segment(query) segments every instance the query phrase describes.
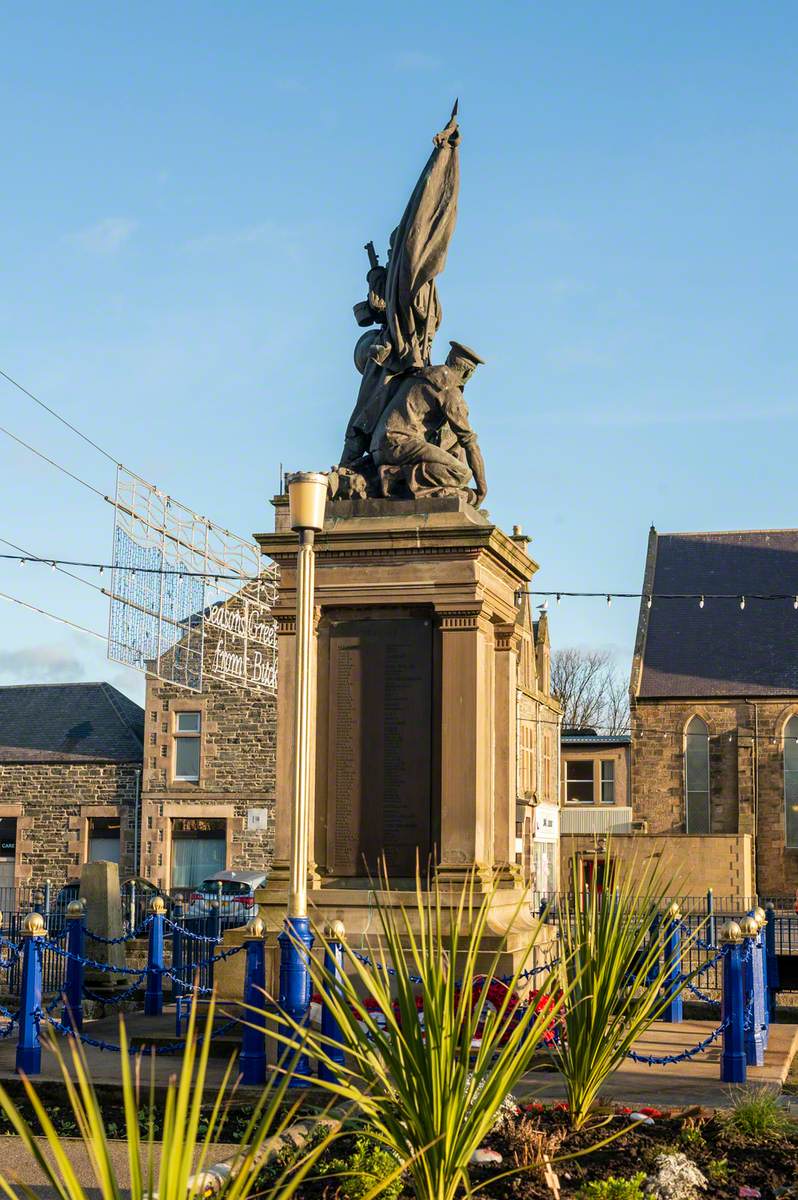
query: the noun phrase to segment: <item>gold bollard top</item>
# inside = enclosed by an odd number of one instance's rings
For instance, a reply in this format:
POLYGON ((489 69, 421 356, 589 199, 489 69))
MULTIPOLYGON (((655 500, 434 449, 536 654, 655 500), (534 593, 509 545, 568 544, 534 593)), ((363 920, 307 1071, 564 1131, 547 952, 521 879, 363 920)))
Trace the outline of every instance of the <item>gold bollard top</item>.
POLYGON ((741 927, 737 922, 730 920, 723 925, 719 934, 719 939, 721 943, 732 944, 739 944, 743 939, 743 935, 741 927))
POLYGON ((343 922, 339 919, 330 923, 327 928, 327 935, 330 940, 337 941, 342 941, 345 937, 345 927, 343 922))
POLYGON ((678 902, 673 902, 669 907, 666 914, 670 919, 670 920, 675 922, 681 920, 682 914, 678 902))
POLYGON ((74 900, 68 904, 66 912, 66 919, 80 919, 83 917, 85 910, 83 901, 79 900, 74 900))
POLYGON ((754 910, 754 917, 761 929, 766 924, 767 918, 765 910, 762 906, 757 906, 754 910))
POLYGON ((44 919, 40 913, 35 912, 28 915, 25 920, 23 926, 23 933, 35 937, 42 937, 46 935, 46 929, 44 919))
POLYGON ((745 938, 753 938, 757 936, 759 932, 759 926, 756 920, 753 916, 744 916, 739 924, 742 936, 745 938))
POLYGON ((162 896, 155 896, 150 905, 150 910, 153 915, 163 915, 166 911, 166 906, 162 896))
POLYGON ((263 920, 259 917, 255 917, 248 922, 245 932, 251 938, 259 938, 264 936, 265 928, 263 920))

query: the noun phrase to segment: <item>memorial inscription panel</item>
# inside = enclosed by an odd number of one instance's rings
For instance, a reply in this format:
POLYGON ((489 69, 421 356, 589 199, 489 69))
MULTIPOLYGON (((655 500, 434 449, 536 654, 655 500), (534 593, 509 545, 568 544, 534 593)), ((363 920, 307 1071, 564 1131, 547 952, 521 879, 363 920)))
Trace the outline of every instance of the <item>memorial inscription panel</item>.
POLYGON ((432 630, 429 618, 376 618, 333 622, 330 628, 328 813, 328 865, 335 875, 365 875, 364 859, 372 873, 383 853, 393 877, 414 875, 417 855, 424 870, 430 850, 431 798, 432 630))

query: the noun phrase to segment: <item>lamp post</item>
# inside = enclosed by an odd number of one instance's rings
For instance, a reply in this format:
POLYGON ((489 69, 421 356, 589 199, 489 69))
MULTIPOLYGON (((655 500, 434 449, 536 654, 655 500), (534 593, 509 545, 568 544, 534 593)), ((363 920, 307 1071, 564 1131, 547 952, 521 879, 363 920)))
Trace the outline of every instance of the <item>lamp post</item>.
MULTIPOLYGON (((322 473, 302 472, 289 477, 288 484, 291 528, 299 534, 296 581, 295 688, 294 724, 294 761, 288 899, 285 927, 280 936, 280 1007, 299 1025, 305 1021, 310 1001, 310 979, 307 962, 313 943, 307 912, 307 878, 311 773, 312 701, 312 653, 314 586, 314 537, 323 527, 328 477, 322 473)), ((297 1074, 306 1075, 309 1069, 304 1055, 296 1064, 297 1074)))

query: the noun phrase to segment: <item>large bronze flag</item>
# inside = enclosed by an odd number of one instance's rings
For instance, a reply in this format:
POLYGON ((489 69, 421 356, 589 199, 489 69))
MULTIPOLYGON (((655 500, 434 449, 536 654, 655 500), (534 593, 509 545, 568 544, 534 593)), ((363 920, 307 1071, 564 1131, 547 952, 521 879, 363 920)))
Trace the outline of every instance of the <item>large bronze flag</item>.
POLYGON ((393 349, 386 367, 393 372, 426 366, 429 362, 432 340, 441 320, 441 310, 434 278, 444 269, 449 244, 456 222, 459 179, 457 108, 456 103, 449 123, 434 139, 434 148, 412 194, 400 223, 393 235, 387 270, 385 295, 388 337, 393 349))

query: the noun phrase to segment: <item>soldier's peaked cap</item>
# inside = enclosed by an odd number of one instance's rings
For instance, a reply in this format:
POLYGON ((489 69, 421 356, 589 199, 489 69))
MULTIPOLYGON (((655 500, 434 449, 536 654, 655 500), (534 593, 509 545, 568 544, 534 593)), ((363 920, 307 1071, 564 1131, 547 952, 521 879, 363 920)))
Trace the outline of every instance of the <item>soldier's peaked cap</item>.
POLYGON ((457 341, 451 340, 450 345, 456 356, 474 364, 474 366, 485 363, 485 360, 481 357, 472 349, 457 341))

